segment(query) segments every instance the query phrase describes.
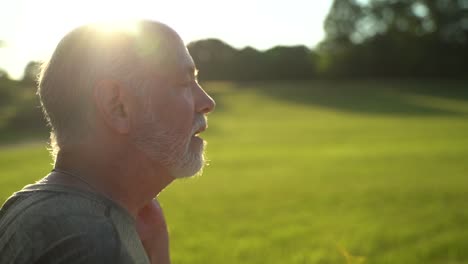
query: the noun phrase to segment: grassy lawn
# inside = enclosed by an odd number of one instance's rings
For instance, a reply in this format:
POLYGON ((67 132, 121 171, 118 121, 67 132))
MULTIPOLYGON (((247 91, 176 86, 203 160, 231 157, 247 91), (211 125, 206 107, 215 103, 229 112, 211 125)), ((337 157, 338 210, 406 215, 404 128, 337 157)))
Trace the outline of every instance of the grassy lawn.
MULTIPOLYGON (((315 82, 237 83, 207 83, 205 88, 212 93, 218 104, 217 109, 209 118, 210 126, 204 136, 208 141, 208 155, 211 161, 202 177, 176 182, 159 196, 169 221, 173 263, 422 263, 468 263, 468 88, 467 84, 452 82, 381 81, 315 82)), ((4 200, 14 191, 48 173, 52 166, 44 144, 25 143, 21 145, 0 147, 0 200, 4 200)))

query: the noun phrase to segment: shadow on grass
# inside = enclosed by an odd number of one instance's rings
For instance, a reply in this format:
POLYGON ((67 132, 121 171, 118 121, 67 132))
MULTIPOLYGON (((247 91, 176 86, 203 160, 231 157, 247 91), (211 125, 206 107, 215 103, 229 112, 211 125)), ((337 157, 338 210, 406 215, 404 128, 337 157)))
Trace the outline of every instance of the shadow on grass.
POLYGON ((443 115, 468 116, 468 82, 446 81, 370 81, 292 81, 262 82, 237 84, 237 89, 253 89, 278 100, 283 100, 298 104, 313 105, 340 111, 365 114, 392 115, 425 116, 443 115))

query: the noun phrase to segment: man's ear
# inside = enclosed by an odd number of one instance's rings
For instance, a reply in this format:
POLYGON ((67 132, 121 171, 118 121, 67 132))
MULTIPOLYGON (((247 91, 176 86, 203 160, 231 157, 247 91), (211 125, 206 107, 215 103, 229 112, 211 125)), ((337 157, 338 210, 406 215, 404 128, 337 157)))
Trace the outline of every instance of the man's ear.
POLYGON ((121 134, 125 134, 129 132, 130 123, 128 109, 128 101, 125 92, 120 84, 111 80, 100 80, 94 85, 93 97, 98 113, 106 123, 108 127, 121 134))

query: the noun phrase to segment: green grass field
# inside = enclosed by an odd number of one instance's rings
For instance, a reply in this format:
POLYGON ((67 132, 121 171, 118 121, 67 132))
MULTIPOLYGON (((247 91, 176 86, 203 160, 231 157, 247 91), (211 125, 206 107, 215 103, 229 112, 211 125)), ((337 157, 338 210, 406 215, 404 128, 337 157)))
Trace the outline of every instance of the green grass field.
MULTIPOLYGON (((170 227, 172 258, 174 263, 419 263, 447 264, 468 263, 468 85, 460 82, 375 81, 329 82, 315 82, 235 83, 208 83, 205 87, 218 102, 217 110, 209 118, 210 127, 204 136, 208 141, 208 155, 211 161, 203 176, 175 183, 160 195, 170 227)), ((17 146, 5 146, 0 149, 0 199, 4 200, 14 191, 48 173, 51 162, 43 143, 25 143, 17 146)))

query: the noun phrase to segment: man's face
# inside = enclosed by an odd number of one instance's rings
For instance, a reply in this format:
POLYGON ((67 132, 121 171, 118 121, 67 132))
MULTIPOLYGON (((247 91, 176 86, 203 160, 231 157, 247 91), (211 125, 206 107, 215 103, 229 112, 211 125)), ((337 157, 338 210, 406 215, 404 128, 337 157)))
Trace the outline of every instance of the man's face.
POLYGON ((135 128, 133 138, 136 145, 140 149, 152 159, 168 168, 173 177, 179 178, 192 176, 201 170, 204 164, 203 152, 205 143, 197 134, 207 127, 205 115, 213 110, 215 104, 212 98, 207 95, 196 80, 195 64, 181 40, 178 44, 178 53, 176 66, 171 72, 162 86, 160 82, 149 80, 146 93, 149 97, 143 98, 141 114, 136 119, 135 128))

